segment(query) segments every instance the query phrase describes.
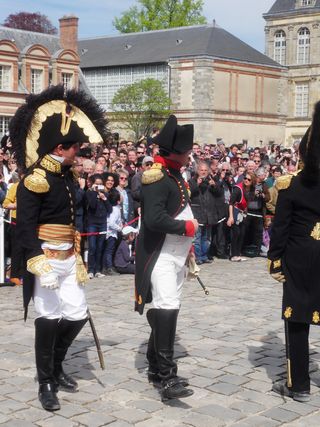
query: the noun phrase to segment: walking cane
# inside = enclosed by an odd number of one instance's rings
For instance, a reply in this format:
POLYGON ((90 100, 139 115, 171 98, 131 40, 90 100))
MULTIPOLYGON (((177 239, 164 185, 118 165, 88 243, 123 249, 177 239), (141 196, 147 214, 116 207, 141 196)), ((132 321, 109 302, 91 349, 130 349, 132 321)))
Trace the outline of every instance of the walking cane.
POLYGON ((104 358, 100 343, 95 327, 90 311, 87 308, 87 314, 90 325, 94 339, 97 350, 98 355, 100 364, 102 370, 106 369, 105 368, 104 358))

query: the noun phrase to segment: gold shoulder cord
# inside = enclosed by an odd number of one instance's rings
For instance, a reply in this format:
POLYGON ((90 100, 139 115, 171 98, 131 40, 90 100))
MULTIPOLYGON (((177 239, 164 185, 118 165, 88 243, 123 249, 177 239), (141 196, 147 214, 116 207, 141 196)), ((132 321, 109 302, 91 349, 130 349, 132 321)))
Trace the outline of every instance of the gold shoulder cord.
POLYGON ((154 163, 151 169, 144 172, 142 176, 142 184, 151 184, 160 180, 164 177, 164 175, 162 171, 162 165, 159 163, 154 163))
POLYGON ((38 168, 34 169, 32 174, 29 175, 25 178, 24 183, 25 187, 29 190, 36 193, 45 193, 49 191, 50 187, 50 186, 46 178, 46 172, 41 169, 38 168))

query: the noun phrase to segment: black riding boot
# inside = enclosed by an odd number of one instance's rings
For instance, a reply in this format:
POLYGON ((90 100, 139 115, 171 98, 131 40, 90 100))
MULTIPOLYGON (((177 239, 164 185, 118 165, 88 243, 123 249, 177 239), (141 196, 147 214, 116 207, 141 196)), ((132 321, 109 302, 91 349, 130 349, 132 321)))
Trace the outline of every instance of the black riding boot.
POLYGON ((161 393, 163 401, 170 399, 187 397, 193 394, 193 390, 185 388, 182 384, 177 376, 177 364, 173 359, 174 349, 174 345, 176 330, 177 318, 179 311, 178 309, 173 309, 169 310, 163 309, 154 309, 153 317, 154 321, 154 339, 155 349, 158 366, 158 374, 162 382, 162 386, 161 393))
POLYGON ((62 390, 70 392, 74 392, 78 391, 78 385, 76 381, 69 375, 64 372, 62 365, 68 350, 73 341, 86 323, 87 319, 76 321, 70 321, 65 319, 61 319, 58 324, 57 329, 57 334, 56 341, 54 349, 54 377, 56 382, 62 390))
MULTIPOLYGON (((148 374, 148 381, 156 387, 161 388, 161 379, 159 375, 158 364, 155 349, 154 338, 153 330, 154 326, 154 313, 157 309, 149 309, 146 316, 151 329, 151 331, 148 343, 146 356, 149 363, 148 374)), ((176 380, 181 384, 186 387, 189 385, 189 380, 184 377, 176 376, 176 380)))
POLYGON ((51 411, 59 410, 60 406, 59 401, 56 395, 56 390, 55 381, 53 373, 54 369, 54 349, 57 329, 58 319, 53 319, 39 318, 35 320, 35 347, 36 365, 39 384, 39 391, 38 396, 43 408, 46 410, 51 411))

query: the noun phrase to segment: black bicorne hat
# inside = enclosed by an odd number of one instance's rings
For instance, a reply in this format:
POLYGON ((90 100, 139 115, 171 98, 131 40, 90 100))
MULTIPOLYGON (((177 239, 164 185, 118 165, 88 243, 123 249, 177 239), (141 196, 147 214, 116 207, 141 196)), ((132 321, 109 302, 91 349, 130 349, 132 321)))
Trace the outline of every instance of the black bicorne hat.
POLYGON ((20 166, 25 169, 34 165, 37 161, 50 152, 59 144, 81 143, 83 142, 100 143, 106 138, 107 133, 105 113, 93 98, 89 97, 85 92, 74 90, 65 91, 63 85, 49 87, 49 88, 37 95, 32 94, 27 97, 25 104, 20 107, 10 122, 9 127, 10 136, 17 161, 20 166))
POLYGON ((194 128, 192 124, 184 125, 181 126, 177 124, 177 117, 171 114, 166 123, 158 135, 153 138, 153 143, 159 145, 160 152, 182 154, 192 149, 193 143, 194 132, 194 128))

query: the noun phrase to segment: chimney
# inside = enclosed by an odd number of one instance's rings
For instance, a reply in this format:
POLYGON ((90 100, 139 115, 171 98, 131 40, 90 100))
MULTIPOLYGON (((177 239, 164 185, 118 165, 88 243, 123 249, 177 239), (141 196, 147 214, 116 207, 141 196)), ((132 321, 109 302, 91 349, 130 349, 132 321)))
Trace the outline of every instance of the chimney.
POLYGON ((68 16, 64 16, 59 19, 60 27, 60 44, 63 49, 70 49, 76 52, 78 51, 78 18, 72 14, 68 16))

